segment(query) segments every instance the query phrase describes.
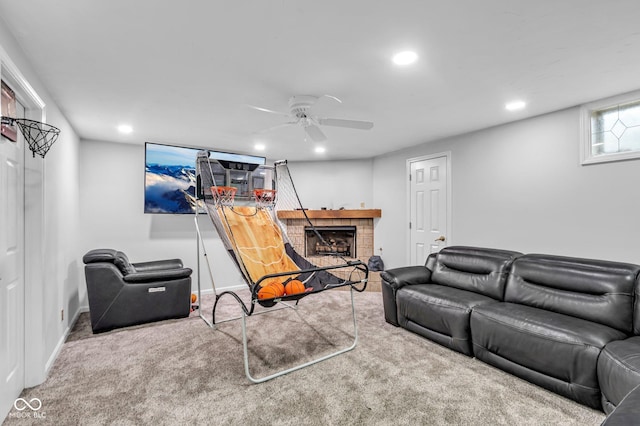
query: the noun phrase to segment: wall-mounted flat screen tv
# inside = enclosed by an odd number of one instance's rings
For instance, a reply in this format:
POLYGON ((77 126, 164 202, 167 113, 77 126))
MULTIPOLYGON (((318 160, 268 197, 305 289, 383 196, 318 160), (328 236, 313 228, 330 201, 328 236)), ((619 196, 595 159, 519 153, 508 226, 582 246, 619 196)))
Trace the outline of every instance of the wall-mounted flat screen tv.
MULTIPOLYGON (((144 213, 191 214, 195 213, 196 205, 196 178, 195 165, 197 153, 207 149, 146 142, 145 147, 145 170, 144 213)), ((242 195, 246 195, 253 185, 253 180, 247 173, 246 177, 242 172, 265 164, 265 158, 241 154, 208 150, 210 159, 215 159, 220 168, 220 185, 237 187, 242 195)))

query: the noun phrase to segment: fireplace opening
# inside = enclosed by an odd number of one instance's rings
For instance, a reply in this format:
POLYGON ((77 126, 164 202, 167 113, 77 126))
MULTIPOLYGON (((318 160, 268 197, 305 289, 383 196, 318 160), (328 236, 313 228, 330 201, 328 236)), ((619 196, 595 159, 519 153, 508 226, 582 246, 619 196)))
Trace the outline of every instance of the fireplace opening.
POLYGON ((356 257, 356 226, 324 226, 322 227, 315 227, 315 232, 313 227, 305 227, 305 256, 335 256, 356 257), (323 243, 322 238, 327 243, 323 243), (316 234, 320 234, 321 238, 316 234))

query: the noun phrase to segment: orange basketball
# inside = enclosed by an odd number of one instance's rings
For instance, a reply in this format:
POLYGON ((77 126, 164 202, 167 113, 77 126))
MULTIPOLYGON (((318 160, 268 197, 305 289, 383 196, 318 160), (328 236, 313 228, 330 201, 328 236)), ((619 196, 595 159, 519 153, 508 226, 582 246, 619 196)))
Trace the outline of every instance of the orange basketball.
POLYGON ((285 289, 285 293, 288 295, 303 293, 305 292, 305 287, 303 283, 301 281, 297 280, 291 280, 286 284, 285 289))
POLYGON ((197 301, 197 297, 195 293, 194 295, 192 292, 191 297, 191 303, 195 303, 197 301))
POLYGON ((275 297, 280 297, 284 295, 285 293, 285 288, 283 284, 278 282, 275 282, 268 285, 271 286, 276 290, 277 296, 275 297))
POLYGON ((274 298, 279 297, 277 288, 275 286, 269 285, 268 286, 262 287, 258 292, 258 299, 270 299, 274 298))

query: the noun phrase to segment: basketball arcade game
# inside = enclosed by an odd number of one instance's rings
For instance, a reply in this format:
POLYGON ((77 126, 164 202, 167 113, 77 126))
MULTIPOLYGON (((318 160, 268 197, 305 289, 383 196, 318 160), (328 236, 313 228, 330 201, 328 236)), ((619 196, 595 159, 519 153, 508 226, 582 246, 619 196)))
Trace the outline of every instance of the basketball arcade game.
MULTIPOLYGON (((201 294, 200 267, 200 248, 203 253, 216 299, 210 322, 198 307, 199 316, 213 329, 216 324, 216 309, 221 298, 225 296, 233 297, 242 308, 241 317, 218 322, 241 319, 245 372, 248 379, 254 383, 260 383, 325 360, 353 349, 357 343, 357 327, 353 292, 364 292, 368 279, 368 267, 362 261, 336 256, 343 262, 339 265, 319 267, 311 263, 295 251, 277 216, 278 210, 301 210, 311 230, 316 230, 302 207, 289 172, 286 161, 280 161, 271 166, 243 162, 257 157, 244 156, 232 161, 209 158, 209 151, 200 151, 196 160, 197 204, 203 205, 228 253, 239 269, 251 292, 251 300, 248 306, 233 290, 217 293, 211 267, 199 226, 199 208, 196 209, 198 298, 201 294), (280 303, 286 308, 296 309, 299 302, 305 297, 327 290, 350 285, 351 307, 354 330, 354 340, 350 346, 294 367, 260 378, 253 378, 249 368, 246 317, 267 313, 272 310, 255 312, 256 304, 269 309, 280 303)), ((316 232, 321 244, 330 245, 316 232)))

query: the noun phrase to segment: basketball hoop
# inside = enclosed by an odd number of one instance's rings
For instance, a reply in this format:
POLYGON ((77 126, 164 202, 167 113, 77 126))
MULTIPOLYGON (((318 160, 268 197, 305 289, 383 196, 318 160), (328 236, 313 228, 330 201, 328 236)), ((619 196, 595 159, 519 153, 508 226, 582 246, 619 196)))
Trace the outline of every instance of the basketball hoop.
POLYGON ((41 122, 29 119, 8 117, 2 116, 2 124, 11 124, 16 123, 28 144, 34 158, 36 153, 37 154, 44 158, 45 155, 58 138, 60 131, 57 127, 41 122))
POLYGON ((264 208, 273 207, 275 203, 276 194, 276 190, 268 189, 254 189, 253 191, 254 197, 256 201, 257 207, 264 208))
POLYGON ((231 207, 234 205, 234 198, 238 188, 233 187, 221 186, 214 186, 210 187, 213 198, 216 205, 221 205, 231 207))

